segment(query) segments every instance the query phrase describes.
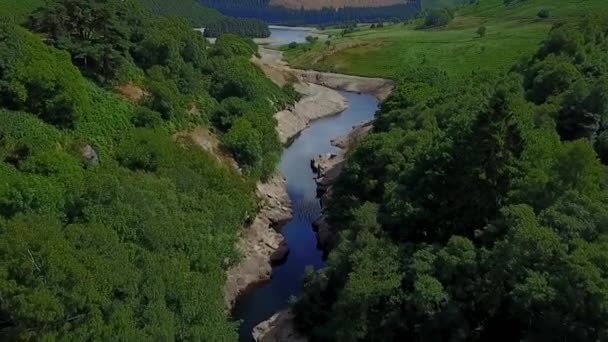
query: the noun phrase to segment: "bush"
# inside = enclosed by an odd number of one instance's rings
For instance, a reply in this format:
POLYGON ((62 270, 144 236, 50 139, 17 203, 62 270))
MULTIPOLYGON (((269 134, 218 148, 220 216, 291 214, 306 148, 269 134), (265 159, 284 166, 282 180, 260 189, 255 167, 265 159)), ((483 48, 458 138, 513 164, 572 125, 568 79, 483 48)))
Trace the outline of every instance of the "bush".
POLYGON ((0 104, 13 110, 27 111, 38 116, 46 122, 62 127, 73 128, 79 115, 89 110, 90 100, 85 83, 77 69, 72 65, 68 54, 50 47, 45 46, 39 38, 21 28, 10 25, 0 25, 0 78, 0 104))
POLYGON ((233 125, 224 137, 223 142, 225 147, 232 153, 234 158, 240 165, 253 166, 262 158, 262 148, 260 142, 261 138, 257 130, 255 130, 251 122, 242 118, 236 119, 233 125))
POLYGON ((314 36, 309 35, 307 36, 306 37, 306 41, 310 43, 314 43, 314 42, 318 41, 319 38, 314 36))
POLYGON ((442 9, 437 9, 429 11, 425 17, 424 27, 428 28, 446 26, 453 18, 453 14, 449 11, 444 8, 442 9))
POLYGON ((485 37, 487 29, 485 26, 480 26, 477 30, 476 32, 479 38, 481 38, 485 37))
POLYGON ((288 44, 288 48, 290 49, 294 49, 298 47, 298 43, 296 42, 292 42, 288 44))
POLYGON ((239 56, 250 57, 255 54, 258 50, 257 46, 252 39, 247 38, 243 38, 233 34, 223 34, 218 37, 212 49, 212 55, 219 56, 239 56))
POLYGON ((538 17, 542 19, 545 19, 550 17, 550 11, 546 9, 541 9, 537 14, 538 17))
POLYGON ((146 128, 152 128, 157 127, 162 124, 163 121, 160 113, 157 112, 145 107, 138 107, 135 109, 135 113, 131 121, 135 127, 146 128))

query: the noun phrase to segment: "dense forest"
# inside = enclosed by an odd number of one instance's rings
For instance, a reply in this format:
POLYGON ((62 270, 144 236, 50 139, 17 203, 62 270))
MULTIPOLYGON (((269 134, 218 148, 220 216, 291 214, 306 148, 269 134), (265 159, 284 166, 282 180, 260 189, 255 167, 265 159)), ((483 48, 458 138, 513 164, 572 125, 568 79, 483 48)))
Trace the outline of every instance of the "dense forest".
POLYGON ((513 67, 507 75, 477 73, 461 78, 429 66, 405 71, 399 76, 396 88, 377 113, 373 133, 351 152, 348 165, 333 190, 326 212, 329 221, 340 231, 339 241, 329 256, 328 267, 317 273, 310 271, 303 282, 303 293, 292 305, 297 327, 315 341, 608 341, 608 125, 608 19, 590 17, 577 24, 557 24, 535 54, 513 67))
POLYGON ((224 33, 231 33, 246 37, 255 38, 265 38, 269 37, 271 33, 267 24, 261 20, 248 18, 239 18, 225 17, 221 20, 211 22, 205 26, 204 35, 207 37, 217 37, 224 33))
POLYGON ((215 10, 200 5, 193 0, 180 0, 176 1, 156 0, 144 0, 144 2, 151 10, 154 14, 166 16, 177 16, 185 18, 189 20, 194 28, 206 28, 205 32, 207 37, 217 37, 225 33, 231 33, 246 37, 255 38, 265 38, 270 36, 270 32, 266 23, 258 19, 236 18, 228 17, 215 10))
POLYGON ((269 6, 269 0, 252 0, 248 1, 234 0, 198 0, 202 5, 217 9, 223 13, 234 17, 255 18, 276 24, 293 25, 318 24, 326 24, 350 22, 375 22, 384 20, 403 19, 408 19, 414 17, 418 11, 419 7, 418 3, 380 7, 348 7, 336 9, 334 8, 326 8, 318 10, 294 10, 281 7, 269 6))
POLYGON ((41 340, 216 341, 237 340, 236 325, 226 314, 223 293, 226 267, 239 258, 234 246, 241 226, 256 212, 255 182, 273 172, 282 148, 275 127, 274 112, 294 102, 293 96, 274 85, 248 60, 258 47, 250 40, 223 34, 212 47, 186 20, 153 16, 138 0, 56 0, 30 14, 26 28, 3 21, 0 28, 0 212, 0 340, 41 340), (223 150, 212 155, 186 137, 193 127, 218 136, 223 150), (232 155, 238 163, 238 169, 223 160, 232 155))

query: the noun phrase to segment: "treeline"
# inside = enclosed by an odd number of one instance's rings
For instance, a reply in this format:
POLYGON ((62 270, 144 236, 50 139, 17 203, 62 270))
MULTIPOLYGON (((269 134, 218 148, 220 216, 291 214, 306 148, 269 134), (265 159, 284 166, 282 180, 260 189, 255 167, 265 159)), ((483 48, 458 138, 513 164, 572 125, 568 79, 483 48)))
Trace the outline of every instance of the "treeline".
POLYGON ((603 341, 608 339, 608 205, 608 137, 608 64, 605 55, 608 27, 607 18, 589 18, 579 24, 555 25, 537 53, 505 75, 477 74, 458 79, 432 67, 405 71, 377 114, 373 133, 352 151, 347 167, 335 186, 327 211, 329 221, 341 231, 339 241, 329 256, 328 267, 317 273, 309 272, 303 284, 303 293, 292 306, 297 326, 314 341, 603 341))
POLYGON ((373 7, 361 8, 349 7, 336 9, 334 8, 324 8, 320 10, 294 10, 281 7, 269 6, 267 0, 238 1, 198 0, 202 4, 216 9, 229 16, 249 18, 256 18, 271 23, 289 25, 322 24, 334 24, 348 22, 374 22, 386 20, 402 20, 414 17, 418 11, 419 6, 415 3, 410 4, 380 7, 373 7))
POLYGON ((266 38, 270 36, 270 31, 267 24, 260 20, 256 19, 240 18, 224 17, 223 19, 212 22, 206 25, 204 33, 205 37, 217 37, 225 33, 233 33, 244 37, 257 38, 266 38))
POLYGON ((269 36, 270 32, 266 23, 260 20, 243 18, 234 18, 225 16, 216 10, 202 6, 194 0, 179 0, 175 1, 157 0, 143 0, 146 5, 155 15, 170 16, 177 16, 185 18, 196 28, 205 28, 206 37, 217 37, 222 34, 227 33, 231 33, 252 38, 265 38, 269 36))
POLYGON ((196 28, 204 27, 211 23, 221 20, 225 17, 221 13, 216 10, 202 6, 193 0, 174 0, 170 1, 164 0, 143 0, 143 1, 153 14, 161 16, 177 16, 185 18, 196 28))
POLYGON ((0 212, 0 340, 151 340, 216 341, 237 340, 236 325, 226 314, 224 299, 225 268, 239 258, 235 246, 239 230, 255 213, 254 182, 274 171, 281 151, 273 113, 293 102, 293 95, 278 88, 248 61, 257 48, 253 42, 231 35, 221 36, 213 47, 183 19, 152 17, 141 3, 135 0, 59 0, 47 3, 30 17, 28 29, 4 22, 0 26, 0 212), (192 127, 219 135, 222 150, 212 155, 187 138, 192 127), (219 161, 231 155, 239 162, 240 170, 219 161), (115 93, 125 93, 129 100, 115 93))

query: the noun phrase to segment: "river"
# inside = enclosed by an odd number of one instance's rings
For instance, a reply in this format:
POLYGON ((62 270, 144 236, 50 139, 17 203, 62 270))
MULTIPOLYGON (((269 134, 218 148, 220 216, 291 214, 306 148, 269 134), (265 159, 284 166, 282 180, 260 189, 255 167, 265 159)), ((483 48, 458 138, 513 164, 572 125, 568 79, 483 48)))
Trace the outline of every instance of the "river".
POLYGON ((279 167, 287 181, 287 190, 293 205, 294 217, 281 231, 289 246, 290 252, 285 263, 274 268, 271 281, 242 296, 237 302, 233 312, 235 319, 243 320, 239 330, 239 340, 245 342, 253 341, 251 333, 254 326, 270 317, 275 313, 286 308, 290 297, 299 295, 301 282, 305 269, 309 265, 317 269, 324 266, 322 252, 316 248, 316 238, 311 224, 320 214, 320 204, 316 196, 316 185, 313 179, 314 175, 310 168, 310 160, 318 155, 335 151, 335 147, 331 146, 330 140, 346 134, 356 125, 372 119, 378 105, 378 100, 371 95, 342 92, 349 104, 345 111, 337 115, 312 122, 291 145, 284 150, 279 167))

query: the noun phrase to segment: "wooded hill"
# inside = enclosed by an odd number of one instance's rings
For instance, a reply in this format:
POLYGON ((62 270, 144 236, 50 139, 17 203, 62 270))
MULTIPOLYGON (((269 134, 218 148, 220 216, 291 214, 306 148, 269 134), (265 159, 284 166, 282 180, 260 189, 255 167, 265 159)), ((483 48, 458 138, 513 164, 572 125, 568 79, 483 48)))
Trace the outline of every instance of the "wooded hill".
POLYGON ((282 149, 275 127, 274 113, 294 102, 293 94, 279 88, 248 60, 258 47, 250 40, 223 34, 212 47, 185 19, 153 16, 139 0, 56 0, 38 9, 29 18, 27 28, 4 22, 0 26, 0 248, 0 340, 89 341, 236 341, 236 325, 227 315, 224 299, 225 269, 240 257, 235 247, 239 230, 256 212, 255 183, 274 171, 282 149), (189 138, 194 129, 220 140, 216 150, 208 152, 189 138), (240 171, 226 161, 230 155, 238 162, 240 171))
POLYGON ((320 2, 315 1, 308 4, 304 3, 296 8, 279 5, 276 1, 266 0, 197 0, 203 5, 217 9, 227 15, 239 17, 257 18, 271 23, 292 25, 323 24, 351 22, 364 22, 412 18, 419 10, 419 2, 395 1, 390 0, 366 2, 358 1, 356 6, 348 6, 356 3, 352 1, 322 2, 326 3, 334 3, 336 7, 329 5, 319 7, 320 2))
MULTIPOLYGON (((350 152, 348 163, 333 190, 325 212, 340 239, 329 255, 327 267, 316 274, 311 269, 303 283, 303 293, 292 305, 297 327, 315 341, 608 341, 608 90, 608 16, 592 15, 556 23, 535 50, 507 68, 480 71, 479 64, 467 61, 474 71, 453 70, 457 64, 445 63, 446 69, 437 68, 430 59, 423 65, 401 65, 400 72, 392 74, 398 84, 377 113, 372 133, 350 152)), ((481 1, 468 10, 504 18, 511 13, 538 13, 547 4, 555 15, 572 14, 580 4, 550 1, 521 1, 507 7, 495 0, 481 1)), ((601 9, 605 1, 587 1, 601 9)), ((446 34, 436 28, 426 36, 446 34)))
MULTIPOLYGON (((203 6, 193 0, 143 0, 144 4, 153 14, 163 16, 178 16, 187 19, 194 28, 210 27, 213 29, 207 34, 213 34, 213 38, 223 33, 232 33, 247 37, 256 38, 260 37, 264 38, 270 35, 267 24, 259 20, 251 19, 243 20, 236 18, 227 17, 216 10, 209 8, 203 6)), ((32 11, 44 5, 45 0, 4 0, 0 2, 0 17, 9 19, 19 23, 23 23, 32 11)))

